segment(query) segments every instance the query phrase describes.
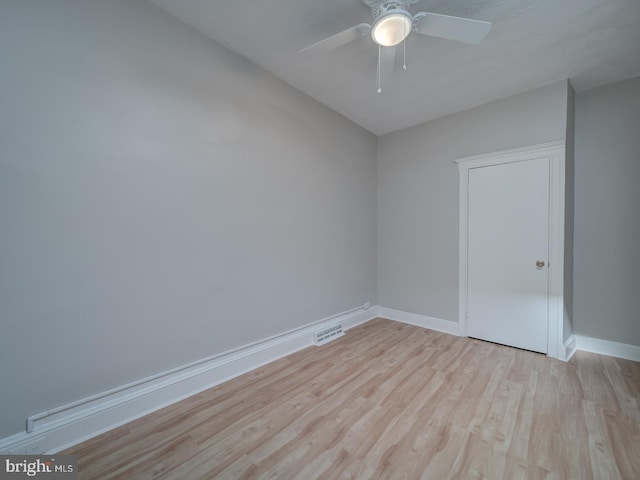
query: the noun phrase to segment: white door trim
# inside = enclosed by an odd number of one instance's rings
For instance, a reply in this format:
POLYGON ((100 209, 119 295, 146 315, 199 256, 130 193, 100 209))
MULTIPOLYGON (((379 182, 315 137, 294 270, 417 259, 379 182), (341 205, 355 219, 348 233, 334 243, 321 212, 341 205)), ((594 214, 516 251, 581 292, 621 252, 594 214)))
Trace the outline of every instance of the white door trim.
POLYGON ((548 356, 564 359, 563 328, 564 254, 565 162, 565 140, 463 158, 456 160, 459 171, 459 316, 460 334, 467 337, 468 259, 467 255, 468 245, 468 218, 469 210, 468 199, 469 169, 530 160, 538 158, 548 158, 550 163, 549 244, 549 301, 548 356))

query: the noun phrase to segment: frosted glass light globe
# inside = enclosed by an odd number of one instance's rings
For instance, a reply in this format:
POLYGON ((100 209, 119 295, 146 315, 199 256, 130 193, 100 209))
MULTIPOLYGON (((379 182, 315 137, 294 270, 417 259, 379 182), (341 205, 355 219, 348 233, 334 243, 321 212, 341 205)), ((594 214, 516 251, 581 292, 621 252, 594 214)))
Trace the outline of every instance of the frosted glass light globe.
POLYGON ((378 19, 372 27, 372 37, 375 42, 382 46, 394 46, 402 42, 409 34, 412 28, 412 19, 405 11, 390 12, 378 19))

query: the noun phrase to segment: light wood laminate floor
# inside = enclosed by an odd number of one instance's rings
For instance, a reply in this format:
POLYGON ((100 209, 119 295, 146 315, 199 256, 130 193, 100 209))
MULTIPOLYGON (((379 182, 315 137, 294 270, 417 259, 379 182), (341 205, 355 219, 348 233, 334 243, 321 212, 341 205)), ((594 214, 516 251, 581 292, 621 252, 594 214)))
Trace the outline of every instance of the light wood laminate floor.
POLYGON ((345 336, 322 347, 310 347, 93 439, 62 453, 78 454, 80 479, 275 479, 474 479, 640 479, 640 363, 580 352, 567 364, 538 354, 466 338, 456 337, 378 318, 348 331, 345 336))

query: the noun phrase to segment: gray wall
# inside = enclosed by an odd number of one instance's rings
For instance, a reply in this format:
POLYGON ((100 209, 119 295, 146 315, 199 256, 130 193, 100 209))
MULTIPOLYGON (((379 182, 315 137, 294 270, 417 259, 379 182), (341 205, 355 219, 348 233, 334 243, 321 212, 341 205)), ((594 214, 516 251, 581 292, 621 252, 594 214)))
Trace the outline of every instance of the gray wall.
POLYGON ((563 284, 564 288, 563 297, 564 304, 563 313, 563 338, 565 342, 573 333, 573 303, 574 299, 573 270, 574 244, 574 200, 575 190, 574 186, 575 180, 575 93, 573 87, 568 82, 566 135, 565 142, 565 213, 564 246, 563 284))
POLYGON ((514 96, 383 136, 378 138, 378 303, 383 306, 453 321, 458 321, 458 179, 457 168, 453 161, 461 157, 564 139, 566 134, 567 104, 567 82, 563 81, 534 91, 514 96))
POLYGON ((22 431, 27 416, 185 363, 237 347, 376 300, 376 139, 372 135, 142 0, 1 1, 0 2, 0 226, 0 377, 1 393, 0 437, 22 431))
POLYGON ((636 345, 640 345, 640 311, 638 304, 640 283, 640 77, 585 92, 576 96, 575 164, 575 233, 574 256, 574 329, 577 334, 636 345))

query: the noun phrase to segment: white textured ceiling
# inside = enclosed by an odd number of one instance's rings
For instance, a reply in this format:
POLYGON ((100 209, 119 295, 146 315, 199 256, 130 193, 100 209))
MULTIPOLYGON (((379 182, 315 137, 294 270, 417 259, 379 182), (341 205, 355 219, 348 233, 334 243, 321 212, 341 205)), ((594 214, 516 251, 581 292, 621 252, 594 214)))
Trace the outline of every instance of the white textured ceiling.
POLYGON ((371 23, 371 11, 359 0, 150 0, 155 4, 232 50, 246 57, 285 81, 377 135, 383 134, 568 78, 577 92, 640 75, 640 0, 420 0, 410 8, 413 13, 424 11, 491 21, 494 27, 480 45, 469 45, 447 40, 411 34, 407 41, 407 72, 403 71, 401 55, 397 55, 395 76, 381 94, 376 93, 377 48, 368 35, 330 52, 318 54, 297 54, 300 49, 359 23, 371 23))

